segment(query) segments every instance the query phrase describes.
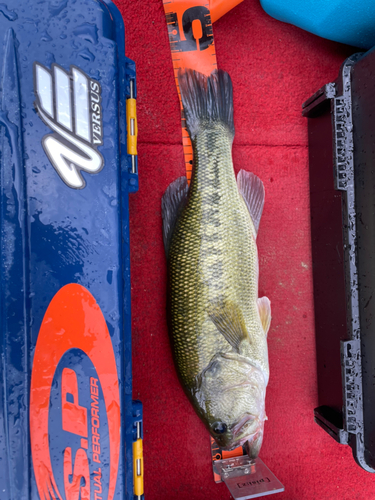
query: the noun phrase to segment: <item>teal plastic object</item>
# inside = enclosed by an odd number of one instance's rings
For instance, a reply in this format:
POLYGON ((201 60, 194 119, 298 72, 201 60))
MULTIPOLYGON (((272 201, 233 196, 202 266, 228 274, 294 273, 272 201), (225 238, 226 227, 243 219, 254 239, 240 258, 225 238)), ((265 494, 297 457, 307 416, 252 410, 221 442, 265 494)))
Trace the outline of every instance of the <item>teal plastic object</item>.
POLYGON ((340 42, 357 47, 368 49, 375 46, 375 0, 260 0, 263 9, 271 16, 281 21, 292 24, 321 37, 340 42))

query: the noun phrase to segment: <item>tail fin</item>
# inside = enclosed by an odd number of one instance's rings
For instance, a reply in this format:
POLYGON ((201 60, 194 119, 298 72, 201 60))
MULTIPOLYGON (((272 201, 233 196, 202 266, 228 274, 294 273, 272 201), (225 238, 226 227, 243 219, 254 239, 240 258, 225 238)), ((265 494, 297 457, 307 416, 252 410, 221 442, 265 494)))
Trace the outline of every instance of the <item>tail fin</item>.
POLYGON ((188 131, 191 139, 194 140, 200 128, 209 126, 210 124, 219 123, 226 124, 230 133, 234 138, 233 107, 233 101, 232 84, 229 74, 221 70, 215 70, 209 77, 190 69, 183 73, 180 71, 178 77, 182 101, 185 113, 188 131))

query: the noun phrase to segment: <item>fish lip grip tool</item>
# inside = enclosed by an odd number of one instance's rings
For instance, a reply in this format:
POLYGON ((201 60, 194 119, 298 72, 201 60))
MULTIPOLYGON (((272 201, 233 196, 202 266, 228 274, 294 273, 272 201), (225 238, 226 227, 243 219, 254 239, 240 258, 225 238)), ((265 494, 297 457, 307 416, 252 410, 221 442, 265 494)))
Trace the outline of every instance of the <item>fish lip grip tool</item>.
POLYGON ((111 0, 42 0, 31 4, 28 0, 0 4, 0 359, 0 496, 2 500, 74 499, 130 500, 143 498, 142 435, 142 404, 132 400, 129 194, 138 190, 135 64, 125 56, 124 24, 119 12, 111 0))

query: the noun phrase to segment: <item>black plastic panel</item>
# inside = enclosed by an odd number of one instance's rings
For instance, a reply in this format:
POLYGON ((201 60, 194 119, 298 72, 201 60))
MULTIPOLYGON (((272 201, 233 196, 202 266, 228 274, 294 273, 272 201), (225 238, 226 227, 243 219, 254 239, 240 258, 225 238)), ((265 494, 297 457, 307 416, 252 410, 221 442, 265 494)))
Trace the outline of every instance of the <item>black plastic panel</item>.
POLYGON ((363 388, 364 433, 365 457, 366 462, 375 469, 375 91, 375 52, 373 49, 357 62, 352 71, 352 100, 354 152, 355 178, 355 191, 357 222, 359 303, 361 333, 363 388))
POLYGON ((332 119, 329 104, 326 100, 326 106, 320 110, 322 114, 309 119, 309 155, 310 179, 311 228, 315 317, 316 333, 318 385, 319 406, 328 405, 341 413, 343 404, 341 378, 340 340, 345 339, 347 334, 346 319, 345 280, 343 259, 342 214, 341 210, 342 202, 342 193, 334 189, 332 135, 332 119))
POLYGON ((342 66, 337 81, 324 86, 303 105, 303 113, 308 119, 313 273, 319 400, 319 407, 315 409, 315 421, 339 443, 351 445, 356 462, 368 472, 375 472, 375 245, 375 50, 363 54, 356 54, 347 59, 342 66))

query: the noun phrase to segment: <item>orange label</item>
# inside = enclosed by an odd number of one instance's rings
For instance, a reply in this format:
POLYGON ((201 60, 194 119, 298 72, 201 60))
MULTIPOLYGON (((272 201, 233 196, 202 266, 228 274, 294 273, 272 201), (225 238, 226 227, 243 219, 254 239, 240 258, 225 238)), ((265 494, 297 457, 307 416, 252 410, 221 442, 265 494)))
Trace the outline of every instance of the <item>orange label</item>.
POLYGON ((94 298, 87 289, 77 284, 69 284, 59 290, 51 302, 45 314, 36 344, 32 370, 30 397, 30 433, 33 468, 40 498, 48 500, 57 498, 67 500, 114 499, 119 463, 120 445, 120 401, 117 368, 111 340, 104 316, 94 298))
POLYGON ((212 23, 243 0, 163 0, 166 18, 176 84, 180 100, 182 120, 182 135, 187 179, 190 184, 192 172, 193 158, 192 145, 186 127, 186 121, 184 116, 177 76, 179 71, 189 68, 208 76, 217 68, 217 64, 213 34, 212 23))
POLYGON ((193 162, 193 151, 191 142, 186 127, 186 122, 183 111, 178 82, 178 72, 187 68, 193 69, 208 76, 213 70, 217 69, 217 65, 209 4, 208 0, 164 0, 164 7, 166 18, 176 84, 180 101, 182 120, 182 132, 184 153, 187 179, 190 184, 193 162))

